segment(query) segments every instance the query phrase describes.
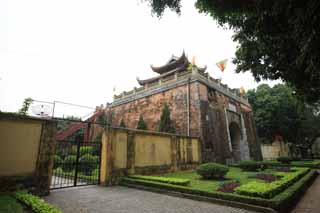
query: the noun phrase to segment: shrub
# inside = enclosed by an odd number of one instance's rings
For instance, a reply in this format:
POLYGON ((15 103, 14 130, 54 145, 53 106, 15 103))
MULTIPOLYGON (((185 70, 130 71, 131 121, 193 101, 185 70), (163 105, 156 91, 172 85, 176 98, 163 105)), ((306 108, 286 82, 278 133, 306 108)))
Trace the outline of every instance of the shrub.
POLYGON ((93 147, 89 146, 82 146, 84 147, 80 147, 79 153, 80 151, 80 156, 84 156, 84 155, 88 154, 92 155, 93 153, 93 147))
POLYGON ((19 191, 14 193, 14 195, 16 199, 23 203, 32 208, 33 212, 38 213, 62 213, 62 211, 51 205, 47 203, 43 200, 36 196, 30 194, 24 191, 19 191))
POLYGON ((267 207, 278 210, 282 210, 278 212, 290 212, 290 207, 294 206, 296 198, 300 196, 302 191, 312 182, 317 175, 316 171, 310 171, 309 173, 296 182, 291 186, 282 192, 271 199, 260 198, 258 197, 245 196, 234 193, 225 193, 217 191, 211 191, 196 189, 190 188, 192 187, 181 186, 164 183, 155 182, 124 177, 120 178, 120 184, 126 186, 132 186, 132 185, 148 187, 151 191, 161 191, 165 190, 170 191, 174 191, 189 194, 204 196, 211 198, 215 198, 230 201, 234 201, 246 204, 251 204, 259 206, 267 207))
POLYGON ((62 168, 63 170, 64 171, 69 172, 73 170, 74 168, 74 166, 76 162, 76 156, 74 155, 70 155, 66 157, 63 162, 64 163, 62 168))
POLYGON ((126 125, 123 119, 122 119, 119 126, 123 128, 126 128, 126 125))
POLYGON ((128 176, 131 178, 145 180, 154 181, 158 182, 171 184, 176 185, 180 185, 185 186, 191 183, 189 179, 173 178, 165 177, 149 176, 135 175, 131 175, 133 176, 128 176))
POLYGON ((277 161, 282 163, 285 164, 291 164, 289 163, 293 160, 289 157, 279 157, 278 156, 277 161))
POLYGON ((202 178, 207 179, 222 179, 224 176, 229 170, 230 169, 226 166, 220 164, 214 163, 207 163, 199 166, 196 171, 198 174, 202 176, 202 178))
POLYGON ((241 170, 246 171, 256 171, 261 168, 262 165, 261 162, 253 161, 249 160, 251 161, 241 161, 239 164, 239 168, 240 166, 241 170))
POLYGON ((54 155, 54 168, 58 168, 61 164, 63 162, 62 158, 58 155, 54 155))
POLYGON ((97 165, 98 161, 99 163, 99 158, 98 156, 94 156, 89 154, 84 154, 79 160, 80 164, 81 162, 81 167, 79 169, 81 172, 87 175, 90 175, 93 170, 96 169, 97 165))
POLYGON ((159 133, 160 132, 175 133, 175 129, 172 121, 170 117, 170 113, 169 106, 165 103, 162 109, 162 111, 158 128, 159 133))
POLYGON ((271 183, 265 183, 253 181, 246 184, 242 185, 235 190, 238 194, 249 196, 265 198, 271 198, 278 194, 295 182, 307 173, 307 172, 311 170, 306 168, 301 169, 297 170, 298 171, 293 173, 281 174, 284 176, 279 180, 275 181, 271 183))
POLYGON ((139 120, 137 125, 137 129, 143 130, 147 130, 147 125, 144 120, 142 115, 140 115, 139 120))
POLYGON ((0 193, 0 212, 3 213, 7 212, 10 213, 24 213, 24 211, 20 203, 18 203, 16 199, 8 195, 1 195, 0 193))

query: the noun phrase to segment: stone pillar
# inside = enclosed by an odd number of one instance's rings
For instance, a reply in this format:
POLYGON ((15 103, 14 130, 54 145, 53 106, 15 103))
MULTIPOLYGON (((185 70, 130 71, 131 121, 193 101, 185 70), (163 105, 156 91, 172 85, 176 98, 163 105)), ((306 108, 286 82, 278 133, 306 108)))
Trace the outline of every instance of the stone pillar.
POLYGON ((108 154, 107 145, 108 147, 107 136, 106 131, 103 131, 102 139, 101 144, 101 155, 100 172, 100 185, 106 186, 108 181, 108 177, 110 176, 110 168, 108 167, 107 160, 108 157, 107 157, 109 153, 108 154))
POLYGON ((134 133, 129 131, 128 133, 127 140, 127 168, 128 174, 134 174, 135 172, 135 146, 134 133))
POLYGON ((247 133, 244 120, 243 117, 242 113, 240 116, 241 120, 241 124, 242 138, 240 142, 240 159, 243 160, 249 160, 250 158, 250 154, 248 142, 247 137, 247 133))
POLYGON ((226 122, 226 127, 228 139, 229 149, 231 153, 232 151, 232 147, 229 128, 229 123, 227 113, 226 107, 224 107, 224 111, 226 122))
POLYGON ((171 167, 172 172, 174 172, 178 170, 178 166, 177 151, 177 145, 179 138, 178 140, 177 136, 171 136, 171 153, 172 165, 172 169, 171 167))
POLYGON ((42 125, 42 131, 40 141, 39 153, 38 158, 35 175, 36 188, 35 191, 38 195, 48 195, 50 187, 53 167, 54 155, 55 144, 56 142, 55 137, 57 130, 55 121, 47 120, 49 121, 44 121, 42 125))

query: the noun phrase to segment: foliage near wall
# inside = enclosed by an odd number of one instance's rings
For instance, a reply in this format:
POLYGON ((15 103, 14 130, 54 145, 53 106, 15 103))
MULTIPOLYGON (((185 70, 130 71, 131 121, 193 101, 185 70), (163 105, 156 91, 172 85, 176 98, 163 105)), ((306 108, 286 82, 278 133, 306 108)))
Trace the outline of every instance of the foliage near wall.
POLYGON ((280 135, 285 142, 289 142, 307 147, 311 146, 316 139, 320 136, 320 130, 318 127, 320 124, 320 118, 319 107, 316 105, 309 105, 304 102, 297 96, 292 88, 283 84, 278 84, 271 88, 268 84, 263 84, 254 89, 248 91, 246 95, 253 108, 255 121, 258 129, 258 133, 263 142, 269 142, 274 140, 276 135, 280 135))
POLYGON ((172 121, 170 117, 170 113, 169 106, 165 103, 163 107, 162 112, 160 119, 159 126, 158 130, 161 132, 175 133, 175 129, 173 125, 172 121))
POLYGON ((147 128, 148 130, 147 125, 144 120, 142 114, 141 116, 140 114, 139 119, 137 126, 137 129, 143 130, 147 130, 147 128))

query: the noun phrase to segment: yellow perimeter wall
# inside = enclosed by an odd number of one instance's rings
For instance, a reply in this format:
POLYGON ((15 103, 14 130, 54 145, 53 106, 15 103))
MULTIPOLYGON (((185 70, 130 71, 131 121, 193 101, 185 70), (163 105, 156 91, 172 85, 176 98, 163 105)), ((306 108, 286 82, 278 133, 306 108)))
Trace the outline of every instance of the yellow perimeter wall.
POLYGON ((281 156, 289 156, 289 149, 288 145, 283 142, 280 142, 276 141, 271 144, 261 144, 261 148, 262 154, 264 160, 272 160, 277 158, 281 156))
POLYGON ((148 174, 168 172, 192 168, 200 163, 200 142, 198 138, 193 138, 185 136, 175 135, 137 130, 132 130, 116 128, 111 128, 103 132, 102 143, 101 170, 101 183, 105 185, 109 184, 114 175, 119 175, 119 171, 123 174, 148 174))
POLYGON ((136 134, 134 139, 135 143, 135 166, 143 167, 144 166, 152 166, 169 165, 172 163, 171 154, 171 142, 170 137, 166 137, 155 135, 141 134, 137 133, 139 134, 136 134))
POLYGON ((0 176, 20 176, 29 175, 35 172, 38 154, 40 139, 41 135, 42 121, 30 120, 0 120, 0 176))

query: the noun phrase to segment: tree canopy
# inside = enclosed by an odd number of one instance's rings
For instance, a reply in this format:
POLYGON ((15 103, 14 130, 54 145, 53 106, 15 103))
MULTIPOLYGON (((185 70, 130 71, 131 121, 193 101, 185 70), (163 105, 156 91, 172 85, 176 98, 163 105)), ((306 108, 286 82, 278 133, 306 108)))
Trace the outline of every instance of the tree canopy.
POLYGON ((18 114, 24 115, 28 115, 29 108, 32 103, 33 103, 33 99, 29 97, 30 98, 25 98, 21 108, 19 109, 18 114))
POLYGON ((123 128, 126 128, 126 123, 125 125, 124 119, 121 119, 120 124, 119 126, 123 128))
POLYGON ((148 130, 147 125, 144 120, 142 115, 140 115, 139 118, 137 126, 137 129, 143 130, 147 130, 147 128, 148 130))
MULTIPOLYGON (((239 43, 236 52, 236 56, 232 61, 237 65, 236 72, 242 72, 251 71, 256 80, 267 79, 275 80, 280 79, 290 84, 294 87, 298 94, 303 95, 304 99, 310 103, 319 101, 320 97, 320 34, 320 1, 314 0, 297 1, 293 0, 271 1, 243 0, 197 0, 195 5, 199 12, 209 14, 219 25, 234 30, 233 40, 239 43)), ((181 8, 181 0, 144 0, 150 3, 153 12, 160 18, 167 7, 180 14, 181 8)))
POLYGON ((172 122, 170 117, 170 113, 169 106, 165 103, 163 107, 161 115, 158 129, 159 131, 160 132, 175 133, 175 129, 172 122))
POLYGON ((275 135, 281 135, 285 141, 297 144, 311 145, 320 134, 320 116, 318 107, 309 105, 302 102, 291 88, 283 84, 278 84, 271 88, 266 84, 262 84, 256 89, 248 91, 246 95, 253 108, 255 121, 258 131, 259 137, 264 141, 272 142, 275 135))

